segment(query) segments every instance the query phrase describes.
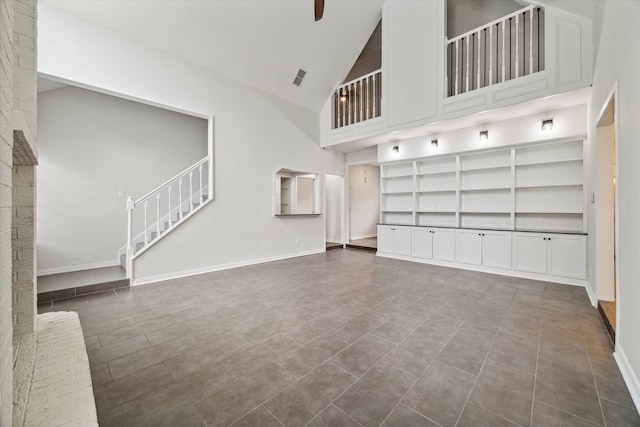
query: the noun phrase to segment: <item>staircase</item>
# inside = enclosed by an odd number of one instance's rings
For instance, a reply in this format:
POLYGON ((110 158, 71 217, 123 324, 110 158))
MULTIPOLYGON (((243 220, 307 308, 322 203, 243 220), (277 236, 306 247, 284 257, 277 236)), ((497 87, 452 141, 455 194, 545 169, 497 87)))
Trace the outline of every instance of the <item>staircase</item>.
POLYGON ((212 160, 207 156, 138 199, 134 201, 131 197, 127 200, 128 232, 127 242, 120 250, 120 263, 126 271, 126 275, 133 283, 136 258, 158 242, 212 200, 210 190, 212 186, 212 160))

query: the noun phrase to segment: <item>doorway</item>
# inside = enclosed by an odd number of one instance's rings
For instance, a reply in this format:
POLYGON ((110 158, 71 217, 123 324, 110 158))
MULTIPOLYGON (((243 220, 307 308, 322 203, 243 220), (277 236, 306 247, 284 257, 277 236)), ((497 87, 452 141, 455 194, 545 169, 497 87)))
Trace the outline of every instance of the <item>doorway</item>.
POLYGON ((380 167, 376 164, 349 165, 349 220, 348 247, 375 251, 377 248, 377 225, 379 221, 380 213, 380 167))
POLYGON ((595 192, 597 196, 595 201, 596 207, 596 252, 595 256, 596 264, 596 290, 598 302, 598 309, 613 341, 615 342, 617 319, 617 267, 616 263, 617 243, 617 151, 616 142, 617 134, 615 101, 616 97, 615 88, 603 107, 596 125, 596 183, 595 192))
POLYGON ((340 175, 325 173, 325 234, 326 250, 344 248, 343 214, 344 184, 344 177, 340 175))

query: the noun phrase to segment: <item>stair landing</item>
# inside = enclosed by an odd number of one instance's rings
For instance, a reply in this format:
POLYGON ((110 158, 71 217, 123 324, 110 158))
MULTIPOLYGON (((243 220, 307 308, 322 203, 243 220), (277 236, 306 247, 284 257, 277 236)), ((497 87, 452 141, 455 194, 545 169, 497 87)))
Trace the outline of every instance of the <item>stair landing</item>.
POLYGON ((119 266, 114 266, 73 272, 42 276, 38 276, 37 281, 37 285, 38 303, 48 302, 50 301, 71 298, 78 296, 130 286, 130 281, 126 277, 125 270, 119 266))

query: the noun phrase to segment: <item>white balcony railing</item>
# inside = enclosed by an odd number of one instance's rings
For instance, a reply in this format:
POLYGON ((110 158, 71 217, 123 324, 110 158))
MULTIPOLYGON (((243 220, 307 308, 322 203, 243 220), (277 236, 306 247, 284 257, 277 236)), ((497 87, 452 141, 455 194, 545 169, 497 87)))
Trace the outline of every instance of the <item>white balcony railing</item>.
POLYGON ((346 83, 340 86, 334 91, 333 98, 333 129, 339 128, 375 118, 381 116, 381 70, 377 70, 364 76, 346 83))
POLYGON ((529 6, 478 28, 446 41, 446 96, 453 96, 524 76, 544 70, 544 10, 537 6, 529 6))

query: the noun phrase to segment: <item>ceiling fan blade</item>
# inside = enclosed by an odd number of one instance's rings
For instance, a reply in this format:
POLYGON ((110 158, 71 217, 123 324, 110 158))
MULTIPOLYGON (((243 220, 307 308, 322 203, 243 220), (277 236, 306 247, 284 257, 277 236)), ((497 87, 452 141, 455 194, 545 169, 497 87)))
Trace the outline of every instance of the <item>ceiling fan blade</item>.
POLYGON ((323 17, 324 7, 324 0, 314 0, 315 22, 319 21, 323 17))

